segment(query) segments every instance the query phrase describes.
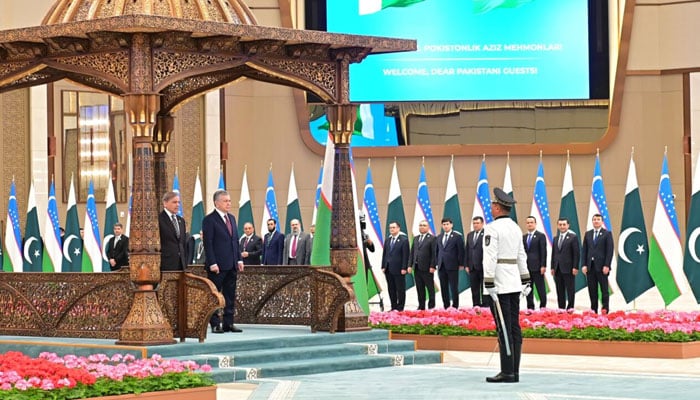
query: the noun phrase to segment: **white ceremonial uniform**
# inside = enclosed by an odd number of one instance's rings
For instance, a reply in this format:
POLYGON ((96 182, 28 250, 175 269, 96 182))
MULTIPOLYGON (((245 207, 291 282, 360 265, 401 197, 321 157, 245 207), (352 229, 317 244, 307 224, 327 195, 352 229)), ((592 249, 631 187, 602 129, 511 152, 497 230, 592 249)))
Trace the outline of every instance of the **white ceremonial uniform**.
POLYGON ((483 249, 484 287, 489 287, 491 283, 495 284, 498 294, 513 293, 521 292, 523 282, 530 279, 527 263, 527 259, 522 240, 522 234, 518 225, 508 216, 503 216, 486 225, 484 229, 483 249))

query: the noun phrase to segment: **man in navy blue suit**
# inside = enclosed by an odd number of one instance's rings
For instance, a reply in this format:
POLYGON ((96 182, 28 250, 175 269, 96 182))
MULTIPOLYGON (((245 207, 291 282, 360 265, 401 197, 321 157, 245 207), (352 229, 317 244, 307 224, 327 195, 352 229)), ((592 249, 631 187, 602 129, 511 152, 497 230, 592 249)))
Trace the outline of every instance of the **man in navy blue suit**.
POLYGON ((391 310, 403 311, 405 304, 405 295, 406 287, 405 278, 409 264, 409 242, 407 237, 400 232, 400 226, 398 222, 392 221, 389 225, 390 235, 386 238, 383 250, 381 269, 385 273, 391 304, 391 310))
POLYGON ((209 278, 223 295, 225 300, 223 322, 217 312, 212 316, 210 323, 213 333, 238 332, 243 332, 234 325, 234 310, 236 290, 237 273, 244 270, 244 266, 239 249, 239 238, 236 227, 237 225, 235 217, 229 212, 231 205, 230 195, 224 190, 217 190, 213 197, 215 210, 203 219, 202 226, 205 254, 205 266, 209 278))
POLYGON ((465 251, 465 260, 464 265, 470 278, 472 298, 472 303, 474 307, 485 307, 486 305, 482 298, 483 290, 483 233, 484 219, 480 216, 475 216, 472 220, 473 231, 467 235, 465 251))
POLYGON ((602 214, 593 214, 592 221, 593 228, 585 233, 582 248, 582 272, 586 275, 589 295, 591 304, 591 309, 597 313, 599 301, 598 293, 600 290, 602 307, 601 311, 605 313, 609 312, 609 291, 608 280, 610 273, 614 246, 611 232, 603 228, 602 214))
POLYGON ((546 308, 547 300, 546 286, 545 282, 546 278, 547 248, 547 239, 544 233, 536 230, 537 224, 537 219, 533 216, 526 217, 526 225, 527 231, 523 236, 523 243, 527 256, 527 264, 531 279, 535 290, 530 291, 526 296, 527 308, 531 310, 535 310, 534 293, 536 289, 539 299, 539 308, 546 308))
POLYGON ((453 230, 453 223, 451 218, 443 218, 442 223, 443 233, 438 236, 436 242, 436 260, 444 308, 446 309, 450 307, 459 308, 458 276, 459 270, 464 270, 464 254, 465 244, 462 234, 453 230), (450 305, 450 298, 452 298, 452 302, 450 305))
POLYGON ((283 265, 283 257, 285 237, 284 235, 276 230, 276 221, 273 219, 267 219, 267 226, 268 232, 264 237, 263 241, 262 260, 262 265, 283 265))

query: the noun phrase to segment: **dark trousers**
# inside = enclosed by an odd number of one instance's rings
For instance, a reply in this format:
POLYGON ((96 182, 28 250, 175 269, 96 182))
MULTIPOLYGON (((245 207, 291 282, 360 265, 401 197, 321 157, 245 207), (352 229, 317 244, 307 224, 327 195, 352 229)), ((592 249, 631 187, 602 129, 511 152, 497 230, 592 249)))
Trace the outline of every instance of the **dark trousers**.
POLYGON ((558 305, 559 309, 573 309, 575 302, 575 276, 571 273, 563 273, 557 269, 554 276, 557 293, 558 305))
POLYGON ((218 313, 213 314, 210 320, 210 326, 215 327, 222 323, 226 328, 234 324, 234 311, 236 290, 237 274, 237 269, 235 267, 231 269, 222 271, 222 270, 217 274, 208 271, 208 277, 216 287, 219 292, 221 292, 225 300, 225 305, 223 311, 223 321, 220 320, 218 313))
POLYGON ((385 275, 388 287, 389 295, 391 303, 391 310, 403 311, 405 304, 405 296, 406 286, 405 275, 399 274, 393 274, 386 270, 385 275))
POLYGON ((427 271, 418 270, 414 268, 414 277, 416 286, 418 301, 418 310, 425 310, 426 294, 427 290, 428 309, 433 309, 435 306, 435 295, 434 274, 427 271))
POLYGON ((502 325, 499 319, 495 304, 491 303, 491 310, 497 327, 500 357, 501 361, 501 372, 505 374, 513 374, 518 370, 514 358, 515 349, 519 349, 522 343, 522 334, 519 319, 519 314, 520 292, 515 293, 499 294, 498 299, 502 309, 505 326, 502 325), (508 342, 510 346, 511 356, 507 355, 504 336, 508 336, 508 342))
POLYGON ((534 300, 534 295, 536 290, 539 297, 540 303, 540 308, 546 308, 547 298, 546 288, 545 281, 545 276, 541 274, 539 269, 535 271, 529 271, 533 285, 533 289, 527 296, 527 309, 535 309, 534 300))
POLYGON ((455 308, 459 308, 458 276, 458 270, 447 270, 444 266, 440 266, 438 273, 440 282, 440 286, 443 303, 445 310, 451 306, 455 308), (452 303, 450 305, 450 298, 452 299, 452 303))
POLYGON ((588 268, 587 279, 587 284, 592 310, 597 313, 599 301, 598 294, 599 290, 601 296, 600 300, 602 304, 602 311, 609 312, 609 290, 608 279, 609 275, 604 275, 601 270, 591 267, 588 268))
POLYGON ((469 273, 471 293, 472 295, 472 303, 474 307, 478 306, 483 308, 485 305, 482 298, 483 294, 483 270, 475 270, 472 268, 469 273))

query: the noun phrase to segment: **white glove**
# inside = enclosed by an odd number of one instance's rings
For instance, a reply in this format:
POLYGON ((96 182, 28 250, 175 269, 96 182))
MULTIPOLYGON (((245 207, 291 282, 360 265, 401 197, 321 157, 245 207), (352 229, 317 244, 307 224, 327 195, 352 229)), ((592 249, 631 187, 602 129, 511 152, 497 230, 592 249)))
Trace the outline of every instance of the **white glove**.
POLYGON ((531 292, 532 291, 530 282, 529 284, 528 282, 527 284, 523 285, 522 292, 521 290, 521 295, 524 297, 528 296, 531 292))
POLYGON ((491 298, 495 301, 498 301, 498 293, 496 288, 494 287, 492 288, 488 288, 486 289, 491 298))

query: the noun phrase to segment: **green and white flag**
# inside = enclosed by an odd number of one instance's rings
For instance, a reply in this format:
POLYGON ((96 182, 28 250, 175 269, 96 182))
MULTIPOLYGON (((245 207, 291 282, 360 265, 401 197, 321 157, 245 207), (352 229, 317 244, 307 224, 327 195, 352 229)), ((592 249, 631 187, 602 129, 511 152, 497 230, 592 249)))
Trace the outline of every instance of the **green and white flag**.
POLYGON ((109 262, 106 252, 106 247, 108 243, 114 235, 113 234, 114 225, 118 222, 118 212, 114 192, 112 179, 109 179, 107 183, 106 203, 105 214, 105 222, 103 231, 102 250, 102 272, 110 272, 111 268, 109 262))
POLYGON ((301 229, 303 232, 303 223, 301 217, 300 207, 297 192, 294 174, 294 166, 292 166, 289 183, 287 205, 285 225, 285 234, 291 234, 292 230, 291 225, 291 220, 295 219, 299 220, 301 229))
POLYGON ((89 184, 86 208, 86 213, 84 225, 84 240, 83 244, 84 250, 84 254, 82 266, 82 272, 95 272, 100 269, 102 262, 102 251, 96 207, 96 202, 94 194, 94 185, 91 179, 89 184))
POLYGON ((32 180, 28 199, 27 218, 25 227, 23 251, 24 260, 23 267, 23 272, 42 272, 43 250, 43 244, 40 232, 34 185, 32 180))
MULTIPOLYGON (((454 157, 452 157, 449 170, 445 198, 443 218, 450 218, 453 222, 453 230, 462 233, 466 238, 466 232, 464 231, 460 205, 458 197, 456 182, 453 164, 454 157)), ((470 287, 470 280, 469 275, 464 269, 459 271, 458 276, 458 292, 461 293, 470 287)))
POLYGON ((77 208, 73 177, 71 174, 71 178, 68 198, 64 240, 63 245, 63 255, 62 272, 81 272, 82 268, 83 245, 83 241, 80 234, 80 226, 77 208))
POLYGON ((700 235, 700 158, 699 156, 695 169, 692 182, 692 193, 690 203, 688 220, 686 228, 686 244, 684 260, 684 271, 696 300, 700 305, 700 257, 698 257, 698 247, 697 240, 700 235))
MULTIPOLYGON (((241 192, 239 201, 238 220, 238 228, 239 236, 244 234, 243 230, 244 224, 248 222, 252 224, 255 230, 253 218, 252 207, 247 179, 247 164, 244 169, 243 177, 241 187, 241 192)), ((201 201, 201 188, 200 190, 200 203, 201 201)), ((201 228, 201 221, 200 223, 200 230, 201 228)))
POLYGON ((380 11, 387 8, 392 7, 407 7, 417 3, 423 2, 425 0, 359 0, 359 15, 363 15, 372 14, 380 11))
POLYGON ((616 281, 627 303, 631 302, 647 290, 653 287, 654 283, 647 268, 649 256, 649 249, 644 217, 637 179, 634 160, 631 156, 627 179, 620 234, 618 241, 618 251, 616 277, 616 281))
POLYGON ((5 243, 5 251, 3 255, 3 270, 7 272, 22 272, 23 268, 22 247, 22 239, 19 218, 18 204, 16 196, 16 185, 13 177, 10 189, 6 222, 5 243))
POLYGON ((687 282, 683 272, 683 252, 681 243, 680 234, 672 188, 669 175, 667 157, 664 155, 655 212, 653 221, 649 252, 649 272, 666 305, 668 305, 683 294, 687 287, 687 282))
MULTIPOLYGON (((504 178, 503 188, 502 188, 504 192, 510 196, 515 199, 513 191, 509 161, 507 161, 504 178)), ((510 214, 510 218, 517 223, 517 217, 516 206, 514 205, 511 209, 510 214)))
MULTIPOLYGON (((200 233, 202 229, 202 222, 204 218, 204 209, 201 183, 198 169, 194 186, 193 205, 190 226, 190 232, 194 240, 193 253, 193 259, 187 261, 196 264, 203 264, 204 262, 201 252, 198 252, 202 242, 200 233)), ((252 211, 250 217, 252 220, 252 211)))
POLYGON ((323 168, 321 193, 318 208, 315 231, 311 256, 311 264, 314 265, 326 266, 331 264, 330 255, 331 221, 332 207, 332 199, 334 168, 334 162, 335 150, 330 131, 327 138, 323 168))
POLYGON ((43 259, 42 270, 45 272, 53 272, 61 270, 62 260, 62 252, 60 232, 60 226, 58 214, 57 205, 55 194, 55 186, 52 179, 49 194, 45 224, 44 234, 45 242, 45 249, 43 259))

